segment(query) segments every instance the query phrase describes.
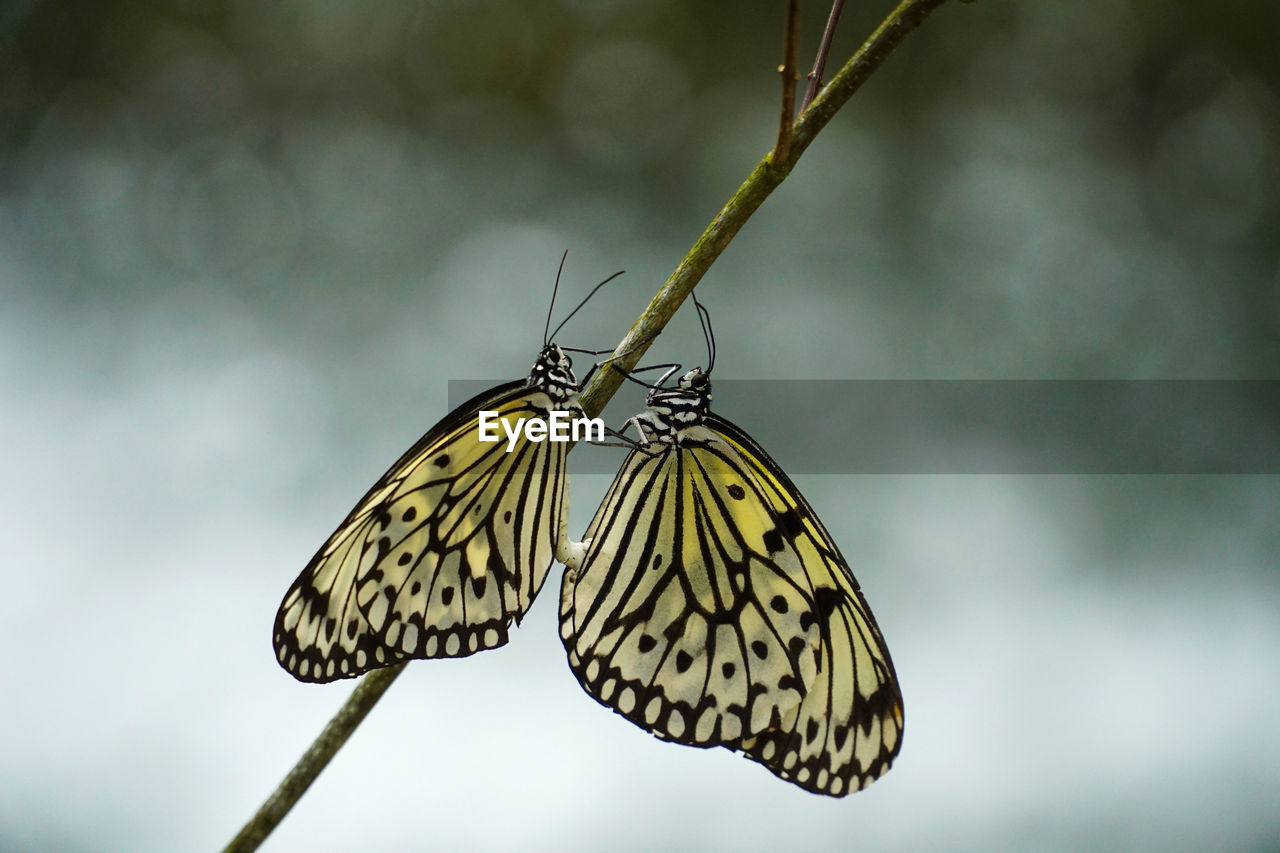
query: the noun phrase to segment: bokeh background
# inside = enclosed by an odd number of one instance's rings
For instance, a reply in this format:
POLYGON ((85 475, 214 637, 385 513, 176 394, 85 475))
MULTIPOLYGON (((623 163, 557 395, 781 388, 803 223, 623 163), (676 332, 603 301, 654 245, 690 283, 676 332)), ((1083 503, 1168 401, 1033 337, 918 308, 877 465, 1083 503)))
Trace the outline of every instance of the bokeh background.
MULTIPOLYGON (((276 667, 268 634, 280 596, 317 546, 388 463, 445 412, 449 379, 523 376, 537 349, 557 262, 567 248, 566 297, 626 268, 559 337, 569 345, 612 346, 733 189, 774 140, 781 4, 615 0, 411 2, 8 1, 0 11, 0 635, 8 660, 0 710, 0 849, 60 851, 217 849, 234 834, 348 695, 351 685, 301 686, 276 667)), ((890 643, 907 701, 905 749, 890 776, 842 802, 805 794, 734 754, 664 745, 586 698, 565 666, 554 623, 558 571, 509 647, 467 660, 413 664, 263 849, 449 849, 1280 850, 1279 482, 1275 476, 804 476, 799 481, 851 561, 890 643)), ((1280 5, 1254 2, 984 2, 943 6, 842 112, 698 288, 714 312, 724 379, 1280 379, 1280 5)), ((682 311, 648 358, 701 363, 704 346, 691 312, 682 311)), ((832 61, 843 61, 890 3, 848 9, 832 61)), ((581 532, 609 477, 574 477, 572 531, 581 532)), ((802 57, 811 56, 827 8, 805 2, 802 57)), ((800 432, 812 412, 773 411, 800 432)))

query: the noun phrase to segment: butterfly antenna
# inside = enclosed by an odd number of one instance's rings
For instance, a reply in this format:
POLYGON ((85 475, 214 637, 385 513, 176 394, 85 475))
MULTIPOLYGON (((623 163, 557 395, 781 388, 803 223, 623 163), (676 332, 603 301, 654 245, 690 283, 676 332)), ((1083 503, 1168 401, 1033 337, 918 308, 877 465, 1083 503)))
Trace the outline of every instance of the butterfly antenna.
POLYGON ((558 287, 564 264, 567 258, 567 248, 562 256, 556 276, 551 303, 549 307, 545 325, 544 326, 544 341, 543 346, 546 347, 549 341, 548 331, 558 291, 558 287))
POLYGON ((625 379, 652 391, 661 390, 665 382, 681 368, 680 363, 667 363, 651 365, 628 371, 622 369, 610 361, 601 363, 607 364, 625 379), (661 369, 665 371, 656 383, 649 383, 637 378, 636 374, 661 369))
MULTIPOLYGON (((656 337, 656 333, 650 333, 634 343, 633 345, 625 350, 618 352, 612 349, 599 351, 593 354, 609 354, 609 357, 597 363, 597 366, 602 366, 628 356, 642 347, 649 345, 656 337)), ((581 352, 589 352, 585 350, 578 350, 581 352)), ((650 368, 640 368, 646 370, 650 368)))
POLYGON ((579 304, 567 315, 550 335, 547 340, 553 340, 560 330, 589 300, 596 292, 611 281, 623 274, 625 270, 620 270, 607 278, 595 286, 579 304))
POLYGON ((713 371, 716 353, 716 345, 708 309, 697 300, 696 295, 691 292, 691 297, 697 310, 700 324, 704 333, 704 337, 707 343, 709 361, 706 371, 709 375, 713 371))

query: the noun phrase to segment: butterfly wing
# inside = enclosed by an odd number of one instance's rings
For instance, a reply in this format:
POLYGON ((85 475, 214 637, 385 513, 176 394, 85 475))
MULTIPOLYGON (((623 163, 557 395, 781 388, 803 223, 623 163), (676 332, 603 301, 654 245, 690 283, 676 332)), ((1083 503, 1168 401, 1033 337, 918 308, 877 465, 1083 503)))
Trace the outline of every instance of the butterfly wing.
POLYGON ((779 721, 801 701, 803 685, 817 674, 811 650, 819 636, 812 617, 805 617, 803 581, 775 564, 760 561, 739 536, 704 468, 688 455, 666 445, 652 453, 638 448, 629 455, 587 532, 590 541, 581 567, 567 572, 562 588, 562 635, 573 671, 590 695, 660 737, 695 746, 739 746, 743 738, 779 721), (772 609, 775 598, 792 603, 782 615, 772 609))
POLYGON ((561 631, 574 673, 590 695, 660 737, 696 747, 721 746, 741 750, 780 776, 819 793, 838 795, 860 788, 886 768, 901 740, 901 703, 886 649, 841 555, 803 497, 762 450, 730 423, 710 415, 704 424, 683 429, 678 444, 657 443, 630 453, 585 535, 589 542, 582 565, 567 572, 562 586, 561 631), (885 715, 897 724, 866 735, 849 727, 886 694, 893 697, 885 715), (862 760, 876 738, 876 767, 858 765, 847 757, 856 745, 862 760), (870 629, 856 636, 842 627, 841 618, 870 629), (814 721, 822 723, 819 733, 810 738, 814 721))
POLYGON ((460 657, 507 643, 510 622, 519 622, 546 578, 564 521, 567 443, 550 441, 530 442, 522 433, 509 453, 505 434, 498 442, 479 441, 479 411, 491 410, 514 427, 516 418, 547 417, 557 406, 548 395, 521 380, 496 387, 463 404, 424 435, 374 485, 308 564, 283 598, 273 631, 277 659, 286 670, 302 681, 327 682, 411 658, 460 657))
POLYGON ((743 739, 775 727, 798 706, 808 685, 817 678, 817 648, 820 638, 809 581, 794 554, 771 554, 765 541, 774 524, 763 491, 746 500, 747 491, 760 488, 732 455, 732 449, 703 427, 686 430, 682 447, 665 444, 632 450, 591 525, 585 559, 577 572, 567 572, 562 592, 562 632, 574 671, 590 694, 660 737, 691 745, 740 747, 743 739))
POLYGON ((814 792, 838 796, 860 790, 886 773, 901 747, 904 713, 901 693, 885 641, 845 559, 805 498, 769 455, 746 433, 723 418, 711 414, 706 424, 731 446, 760 489, 751 496, 762 495, 778 535, 767 546, 784 545, 779 554, 791 552, 802 562, 810 579, 822 639, 817 649, 818 676, 797 708, 778 725, 743 743, 745 753, 783 778, 814 792))

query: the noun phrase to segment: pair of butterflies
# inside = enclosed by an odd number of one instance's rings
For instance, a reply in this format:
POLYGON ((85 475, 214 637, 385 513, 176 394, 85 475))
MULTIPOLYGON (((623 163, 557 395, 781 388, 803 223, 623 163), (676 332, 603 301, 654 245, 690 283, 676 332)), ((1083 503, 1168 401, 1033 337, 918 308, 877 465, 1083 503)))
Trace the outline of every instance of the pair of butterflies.
POLYGON ((556 410, 583 417, 570 358, 553 342, 545 344, 526 379, 494 387, 459 406, 411 447, 368 492, 308 564, 284 597, 273 628, 277 661, 300 681, 327 682, 415 658, 461 657, 505 644, 544 582, 555 558, 566 564, 561 590, 560 630, 572 670, 589 696, 662 739, 699 747, 721 746, 742 752, 777 775, 812 792, 839 797, 863 788, 885 773, 901 748, 903 704, 887 647, 847 563, 803 496, 772 459, 744 431, 711 412, 710 365, 685 372, 674 389, 662 387, 675 369, 649 388, 646 411, 628 421, 639 435, 579 544, 567 536, 567 442, 516 440, 513 447, 479 440, 479 412, 495 410, 502 419, 547 418, 556 410))

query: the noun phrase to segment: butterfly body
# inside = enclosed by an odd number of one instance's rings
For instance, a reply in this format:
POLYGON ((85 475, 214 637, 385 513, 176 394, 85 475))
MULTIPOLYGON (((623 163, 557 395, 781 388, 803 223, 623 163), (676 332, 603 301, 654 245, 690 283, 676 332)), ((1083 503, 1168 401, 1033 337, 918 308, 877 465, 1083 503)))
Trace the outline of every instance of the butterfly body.
POLYGON ((844 558, 806 500, 766 452, 739 428, 710 411, 711 384, 707 373, 695 367, 673 388, 653 388, 645 412, 631 419, 639 437, 587 530, 580 560, 570 563, 561 590, 561 633, 573 671, 589 695, 661 738, 698 747, 721 746, 741 751, 781 777, 812 791, 837 796, 861 789, 886 771, 901 746, 902 701, 886 646, 844 558))
POLYGON ((553 342, 544 347, 526 379, 497 386, 462 404, 428 431, 373 486, 310 561, 284 597, 274 624, 273 640, 279 664, 301 681, 328 682, 412 658, 462 657, 507 643, 510 623, 519 622, 543 583, 557 552, 566 541, 566 443, 518 438, 512 443, 480 441, 479 412, 491 411, 514 425, 521 418, 548 418, 554 410, 582 414, 577 398, 579 387, 569 357, 553 342))

